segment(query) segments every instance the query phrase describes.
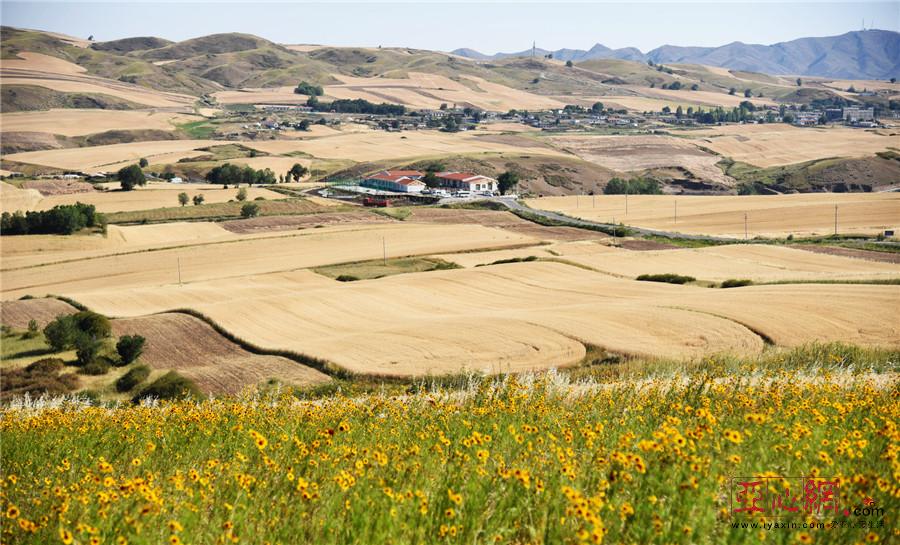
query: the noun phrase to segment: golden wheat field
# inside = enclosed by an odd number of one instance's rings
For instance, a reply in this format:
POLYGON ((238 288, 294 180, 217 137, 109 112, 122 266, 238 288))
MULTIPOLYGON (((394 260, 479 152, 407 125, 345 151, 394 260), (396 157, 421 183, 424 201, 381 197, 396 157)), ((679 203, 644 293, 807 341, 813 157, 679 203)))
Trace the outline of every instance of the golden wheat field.
POLYGON ((554 146, 564 151, 574 154, 583 159, 617 171, 636 171, 656 168, 679 167, 691 172, 696 177, 729 186, 733 183, 716 165, 720 158, 699 149, 687 140, 668 136, 650 135, 625 136, 577 135, 566 135, 549 137, 554 146))
POLYGON ((626 195, 547 197, 527 200, 528 205, 534 208, 556 211, 575 217, 603 222, 616 222, 634 226, 693 234, 703 234, 744 239, 746 213, 747 237, 783 237, 790 235, 827 235, 835 233, 835 206, 837 206, 838 233, 855 233, 876 234, 886 229, 897 228, 900 223, 900 193, 854 194, 819 193, 770 196, 665 196, 633 195, 627 196, 628 206, 626 214, 626 195))
MULTIPOLYGON (((15 198, 15 204, 10 204, 10 210, 14 205, 16 210, 47 210, 59 205, 73 204, 77 202, 94 205, 98 212, 106 213, 134 211, 180 206, 178 199, 179 193, 186 193, 191 199, 196 195, 203 195, 206 203, 221 203, 236 199, 238 189, 225 189, 217 185, 151 183, 144 187, 125 192, 116 190, 104 191, 94 191, 78 193, 43 196, 35 202, 26 197, 15 198)), ((263 188, 245 188, 249 201, 261 197, 265 199, 279 199, 285 196, 263 188)))
MULTIPOLYGON (((353 372, 382 375, 434 375, 468 370, 492 372, 546 368, 575 363, 583 357, 586 343, 629 354, 688 357, 714 352, 756 353, 763 349, 763 339, 776 339, 779 345, 792 346, 815 340, 842 340, 871 345, 900 346, 898 331, 889 324, 900 301, 900 290, 896 286, 812 285, 798 289, 794 285, 764 286, 730 290, 640 282, 602 274, 564 263, 535 262, 401 275, 342 284, 308 271, 254 274, 245 266, 199 280, 188 259, 181 260, 186 282, 178 286, 174 268, 150 279, 143 271, 116 275, 118 285, 129 288, 110 290, 107 281, 70 279, 54 286, 22 287, 29 292, 59 291, 101 312, 116 316, 137 316, 185 307, 198 310, 235 335, 268 349, 285 349, 321 358, 353 372)), ((112 268, 122 257, 97 261, 112 268)), ((16 270, 5 274, 15 280, 16 270)))
POLYGON ((758 282, 846 280, 864 280, 900 278, 900 265, 855 258, 816 253, 782 246, 766 245, 729 245, 692 249, 676 249, 640 252, 610 249, 589 253, 571 254, 560 248, 547 248, 562 258, 607 273, 632 278, 645 274, 672 273, 694 277, 701 280, 719 282, 730 279, 748 279, 758 282))
POLYGON ((160 141, 138 142, 97 146, 86 148, 75 148, 46 150, 8 154, 4 156, 6 160, 76 171, 115 171, 123 165, 136 162, 141 158, 145 158, 152 163, 161 162, 174 162, 181 158, 203 154, 194 150, 222 144, 221 142, 210 140, 166 140, 160 141))
POLYGON ((881 134, 876 131, 835 126, 824 128, 798 127, 781 123, 767 123, 758 125, 731 125, 694 130, 684 133, 693 137, 693 142, 732 159, 761 167, 778 166, 825 158, 866 156, 897 146, 897 138, 881 134))
POLYGON ((61 291, 103 289, 110 285, 107 277, 115 277, 117 286, 133 288, 177 282, 179 259, 183 281, 188 283, 218 278, 235 277, 379 258, 452 252, 473 249, 499 247, 534 242, 531 238, 502 230, 474 225, 418 225, 398 224, 353 225, 246 237, 233 241, 179 245, 170 249, 162 248, 152 252, 139 251, 113 254, 66 263, 55 263, 60 260, 51 254, 43 257, 45 265, 37 267, 33 255, 20 254, 29 263, 14 269, 4 264, 3 287, 5 299, 40 291, 57 294, 61 291))
POLYGON ((197 116, 167 112, 118 110, 114 111, 71 109, 53 109, 42 111, 3 113, 0 117, 0 132, 22 131, 40 132, 70 136, 80 136, 112 130, 159 130, 168 131, 173 130, 176 123, 184 123, 199 119, 197 116))

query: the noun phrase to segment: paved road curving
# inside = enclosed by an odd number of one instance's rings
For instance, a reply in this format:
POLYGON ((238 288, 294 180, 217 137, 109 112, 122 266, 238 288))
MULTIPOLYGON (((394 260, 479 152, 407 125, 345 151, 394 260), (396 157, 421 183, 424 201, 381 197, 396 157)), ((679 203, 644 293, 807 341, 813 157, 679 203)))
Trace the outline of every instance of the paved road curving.
MULTIPOLYGON (((576 227, 598 227, 606 229, 612 229, 620 226, 569 217, 555 212, 527 207, 513 197, 496 197, 491 199, 504 205, 511 210, 520 211, 535 215, 576 227)), ((739 239, 686 234, 682 233, 628 226, 629 231, 644 235, 649 235, 665 237, 675 239, 698 240, 708 240, 722 242, 744 242, 739 239)))

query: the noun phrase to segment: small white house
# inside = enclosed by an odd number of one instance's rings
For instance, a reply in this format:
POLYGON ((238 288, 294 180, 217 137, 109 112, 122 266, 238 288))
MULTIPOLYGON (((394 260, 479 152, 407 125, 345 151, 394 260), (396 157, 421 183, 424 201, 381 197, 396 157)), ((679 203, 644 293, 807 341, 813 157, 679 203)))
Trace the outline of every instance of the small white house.
POLYGON ((173 177, 169 180, 170 182, 171 183, 178 184, 183 183, 183 179, 180 177, 179 177, 175 176, 177 177, 173 177))

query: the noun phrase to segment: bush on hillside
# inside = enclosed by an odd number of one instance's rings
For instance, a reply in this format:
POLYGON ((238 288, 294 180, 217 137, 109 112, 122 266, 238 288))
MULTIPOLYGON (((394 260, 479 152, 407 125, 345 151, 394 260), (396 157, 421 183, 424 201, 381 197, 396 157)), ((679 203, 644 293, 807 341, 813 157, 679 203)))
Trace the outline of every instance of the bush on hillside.
POLYGON ((133 401, 138 402, 144 399, 150 398, 165 399, 175 399, 200 396, 200 391, 193 382, 174 371, 170 371, 150 384, 134 397, 133 401))
POLYGON ((685 284, 697 280, 693 277, 675 274, 673 273, 665 273, 663 274, 645 274, 641 275, 636 278, 639 281, 644 281, 659 282, 675 284, 685 284))
POLYGON ((723 282, 720 287, 723 288, 731 288, 748 286, 753 285, 753 281, 749 279, 730 279, 723 282))
POLYGON ((125 335, 120 337, 116 345, 116 349, 120 359, 121 365, 127 365, 135 361, 141 354, 143 350, 146 339, 139 335, 125 335))
POLYGON ((117 380, 115 384, 118 392, 128 392, 148 378, 150 374, 150 368, 145 365, 139 365, 129 370, 125 375, 124 375, 117 380))

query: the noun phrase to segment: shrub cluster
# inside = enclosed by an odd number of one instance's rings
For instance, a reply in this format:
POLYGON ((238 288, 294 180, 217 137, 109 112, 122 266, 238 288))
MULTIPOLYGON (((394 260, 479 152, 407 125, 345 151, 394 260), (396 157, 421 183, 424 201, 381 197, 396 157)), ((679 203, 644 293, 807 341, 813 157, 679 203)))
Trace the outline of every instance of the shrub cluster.
POLYGON ((133 401, 138 402, 146 398, 169 399, 177 399, 200 396, 200 391, 192 381, 180 375, 174 371, 170 371, 153 382, 134 396, 133 401))
POLYGON ((148 378, 150 374, 150 368, 145 365, 138 365, 131 369, 116 381, 116 389, 120 392, 128 392, 148 378))
POLYGON ((675 284, 685 284, 696 280, 694 277, 669 273, 665 273, 663 274, 644 274, 637 277, 636 280, 641 281, 661 282, 675 284))
POLYGON ((58 375, 59 371, 64 368, 64 362, 56 358, 44 358, 28 365, 24 368, 4 370, 3 379, 0 383, 0 401, 27 394, 32 395, 45 395, 54 396, 66 394, 76 388, 78 379, 74 374, 58 375))
POLYGON ((731 288, 748 286, 753 285, 753 281, 749 279, 730 279, 721 283, 721 288, 731 288))
POLYGON ((14 213, 4 212, 0 221, 0 232, 4 235, 51 234, 68 235, 86 227, 92 227, 100 223, 99 219, 94 206, 78 202, 73 205, 58 205, 49 210, 43 211, 30 211, 23 214, 20 210, 14 213))
POLYGON ((619 178, 612 178, 608 183, 604 189, 604 194, 662 194, 661 185, 656 179, 639 177, 626 180, 619 178))
POLYGON ((303 80, 294 90, 294 94, 301 94, 311 96, 320 96, 324 94, 324 89, 320 86, 314 85, 309 83, 303 80))

